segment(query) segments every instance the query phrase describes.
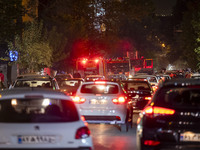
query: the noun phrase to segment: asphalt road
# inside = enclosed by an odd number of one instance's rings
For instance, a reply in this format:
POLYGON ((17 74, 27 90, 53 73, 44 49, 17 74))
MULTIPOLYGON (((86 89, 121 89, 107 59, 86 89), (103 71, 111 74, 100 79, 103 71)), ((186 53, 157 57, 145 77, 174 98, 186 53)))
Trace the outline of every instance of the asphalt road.
POLYGON ((136 150, 136 124, 137 116, 138 115, 134 116, 134 124, 133 128, 129 128, 129 131, 127 132, 121 132, 119 127, 117 125, 101 124, 89 124, 89 128, 90 128, 93 140, 94 148, 94 150, 136 150))

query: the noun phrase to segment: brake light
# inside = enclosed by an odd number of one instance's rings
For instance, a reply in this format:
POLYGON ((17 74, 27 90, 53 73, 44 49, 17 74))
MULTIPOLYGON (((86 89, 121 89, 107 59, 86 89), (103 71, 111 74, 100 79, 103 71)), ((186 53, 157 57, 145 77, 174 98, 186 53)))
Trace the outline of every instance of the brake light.
POLYGON ((151 97, 146 97, 143 99, 147 100, 151 100, 153 98, 151 97))
POLYGON ((112 102, 115 104, 122 104, 126 102, 125 97, 118 97, 120 98, 116 98, 112 99, 112 102))
POLYGON ((144 112, 148 115, 153 115, 151 116, 160 115, 173 115, 175 112, 175 110, 161 107, 155 107, 157 106, 152 107, 154 106, 150 106, 146 107, 143 111, 144 112))
POLYGON ((159 145, 161 143, 159 141, 147 140, 145 140, 144 143, 144 145, 153 146, 159 145))
POLYGON ((73 97, 73 99, 74 103, 79 104, 81 104, 85 102, 87 100, 85 98, 81 98, 78 96, 77 96, 73 97))
POLYGON ((88 127, 83 127, 79 128, 76 132, 75 139, 82 139, 86 138, 90 136, 90 131, 88 127))

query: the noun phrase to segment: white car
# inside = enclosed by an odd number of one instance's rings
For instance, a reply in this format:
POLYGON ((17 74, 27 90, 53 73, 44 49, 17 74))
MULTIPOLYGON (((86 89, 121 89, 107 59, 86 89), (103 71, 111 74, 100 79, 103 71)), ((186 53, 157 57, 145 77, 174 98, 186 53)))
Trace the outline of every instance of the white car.
POLYGON ((80 112, 85 118, 88 123, 101 123, 116 124, 120 126, 121 127, 121 131, 128 131, 129 121, 132 120, 131 112, 129 110, 127 98, 123 91, 121 87, 118 83, 105 81, 96 81, 92 82, 85 82, 81 85, 77 91, 76 96, 73 98, 76 105, 79 109, 80 112))
POLYGON ((190 75, 192 76, 190 78, 196 79, 200 79, 200 74, 198 73, 194 73, 190 75))
POLYGON ((27 75, 22 75, 18 76, 14 83, 9 88, 9 89, 16 88, 29 87, 46 88, 50 88, 55 90, 59 90, 59 86, 55 78, 53 78, 47 75, 30 74, 25 74, 27 75))
POLYGON ((0 92, 0 149, 46 149, 63 149, 92 150, 93 146, 89 128, 84 120, 80 115, 75 105, 71 99, 63 93, 57 91, 45 89, 35 88, 15 88, 17 89, 5 90, 0 92))

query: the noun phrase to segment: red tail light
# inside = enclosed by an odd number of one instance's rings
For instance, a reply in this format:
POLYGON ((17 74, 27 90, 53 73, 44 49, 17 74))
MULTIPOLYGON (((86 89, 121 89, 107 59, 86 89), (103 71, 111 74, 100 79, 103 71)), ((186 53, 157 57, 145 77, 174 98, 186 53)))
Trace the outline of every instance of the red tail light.
POLYGON ((73 97, 73 99, 74 103, 79 104, 81 104, 85 102, 87 100, 85 98, 81 98, 78 96, 77 96, 73 97))
POLYGON ((145 140, 144 143, 144 145, 153 146, 159 145, 161 143, 159 141, 147 140, 145 140))
POLYGON ((146 107, 143 111, 144 112, 148 115, 156 116, 159 115, 173 115, 175 112, 175 110, 161 107, 159 107, 153 106, 155 107, 151 106, 146 107))
POLYGON ((143 99, 147 100, 151 100, 153 98, 151 97, 146 97, 143 99))
POLYGON ((115 104, 124 104, 126 101, 125 97, 118 97, 120 98, 116 98, 112 99, 112 102, 115 104))
POLYGON ((86 138, 90 136, 90 131, 88 127, 83 127, 79 128, 76 132, 75 139, 82 139, 86 138))

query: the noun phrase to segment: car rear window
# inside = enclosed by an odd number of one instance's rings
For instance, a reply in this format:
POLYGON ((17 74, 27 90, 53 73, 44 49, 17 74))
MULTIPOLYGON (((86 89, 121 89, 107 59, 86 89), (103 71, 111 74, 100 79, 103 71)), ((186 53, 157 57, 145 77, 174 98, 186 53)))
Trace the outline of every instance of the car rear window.
POLYGON ((119 87, 117 85, 109 84, 86 84, 82 86, 81 89, 81 93, 97 94, 117 94, 119 91, 119 87))
POLYGON ((0 122, 23 123, 30 123, 35 122, 33 123, 54 122, 70 122, 79 120, 78 114, 75 106, 73 102, 72 101, 57 99, 45 99, 41 98, 43 99, 15 99, 1 100, 0 103, 0 122))
POLYGON ((157 82, 157 81, 156 77, 148 77, 146 78, 150 81, 148 82, 157 82))
POLYGON ((168 106, 180 108, 183 107, 196 107, 200 108, 200 88, 171 88, 167 89, 162 89, 157 95, 154 102, 155 102, 156 105, 166 106, 166 105, 168 106))
POLYGON ((59 82, 59 86, 62 88, 76 87, 78 88, 81 83, 81 81, 73 80, 63 80, 59 82))
POLYGON ((150 92, 151 89, 149 85, 147 84, 149 83, 139 82, 125 82, 127 83, 123 83, 124 88, 127 90, 149 90, 150 92))
POLYGON ((53 83, 52 85, 51 81, 47 80, 19 80, 15 83, 14 87, 38 87, 49 88, 53 88, 53 83))

